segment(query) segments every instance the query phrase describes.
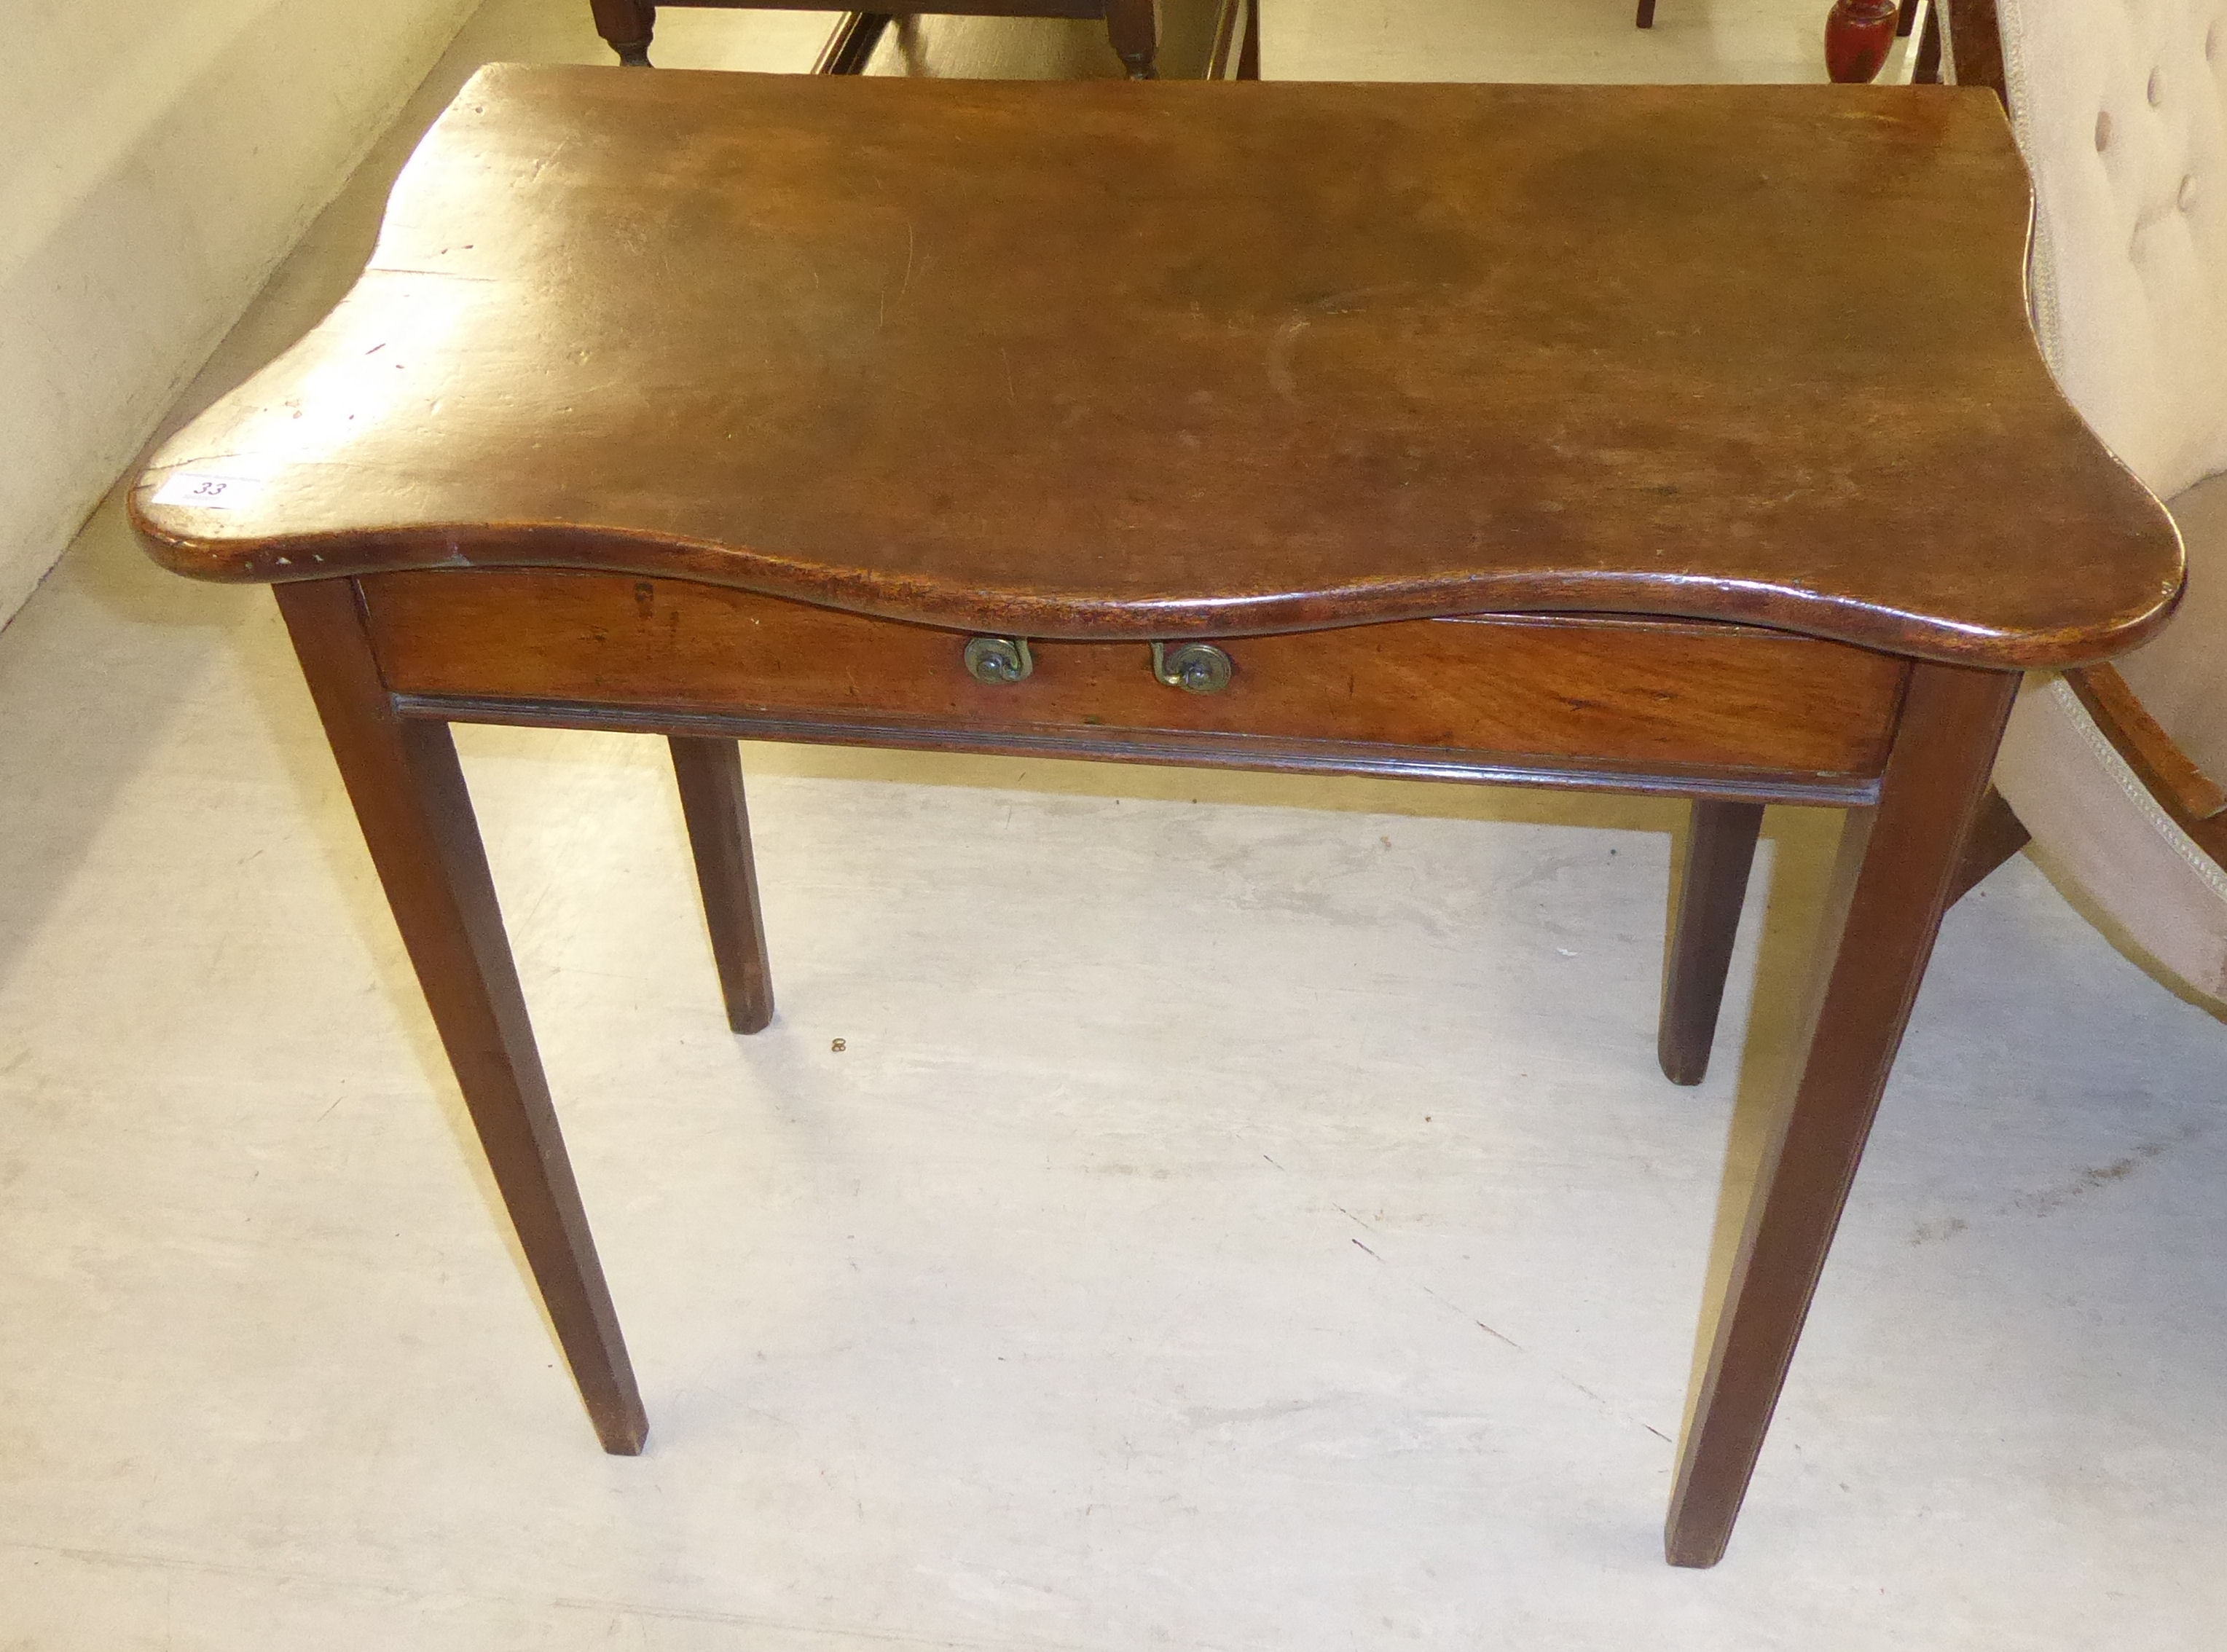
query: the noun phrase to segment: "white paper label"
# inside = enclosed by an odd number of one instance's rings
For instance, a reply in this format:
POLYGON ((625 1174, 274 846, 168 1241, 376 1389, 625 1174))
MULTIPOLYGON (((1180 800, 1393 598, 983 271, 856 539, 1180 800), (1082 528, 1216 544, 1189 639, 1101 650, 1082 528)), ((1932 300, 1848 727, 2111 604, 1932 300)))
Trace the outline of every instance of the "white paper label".
POLYGON ((153 504, 217 510, 241 509, 249 506, 263 484, 250 479, 187 472, 175 472, 165 480, 153 496, 153 504))

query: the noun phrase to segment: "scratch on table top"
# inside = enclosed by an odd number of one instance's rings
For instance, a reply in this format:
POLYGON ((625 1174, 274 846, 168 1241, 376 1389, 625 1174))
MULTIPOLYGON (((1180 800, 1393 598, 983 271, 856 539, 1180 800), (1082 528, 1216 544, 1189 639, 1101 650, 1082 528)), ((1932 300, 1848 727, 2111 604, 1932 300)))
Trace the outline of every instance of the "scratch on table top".
POLYGON ((1299 399, 1292 362, 1299 335, 1311 324, 1311 317, 1304 314, 1290 317, 1279 325, 1269 345, 1265 363, 1266 374, 1271 386, 1280 397, 1296 405, 1299 399))

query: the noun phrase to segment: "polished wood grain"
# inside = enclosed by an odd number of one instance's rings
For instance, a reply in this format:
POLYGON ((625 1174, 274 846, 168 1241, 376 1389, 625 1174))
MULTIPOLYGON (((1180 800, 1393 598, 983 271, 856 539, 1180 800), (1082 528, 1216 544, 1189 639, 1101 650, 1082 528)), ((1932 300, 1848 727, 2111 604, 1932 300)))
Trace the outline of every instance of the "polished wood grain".
POLYGON ((2098 659, 2149 635, 2179 588, 2180 554, 2161 508, 2103 450, 2056 392, 2027 333, 2022 294, 2027 187, 2000 109, 1984 95, 1935 88, 1655 87, 970 83, 495 66, 475 78, 404 173, 374 260, 349 299, 285 358, 164 444, 133 508, 156 555, 199 577, 277 579, 431 564, 571 564, 698 579, 917 622, 1040 637, 1228 636, 1466 611, 1631 611, 1756 622, 1928 658, 2033 667, 2098 659), (150 501, 165 476, 255 467, 258 482, 224 512, 150 501), (1818 277, 1860 263, 1864 284, 1818 277))
POLYGON ((1666 1534, 1667 1558, 1678 1566, 1713 1566, 1724 1553, 1926 965, 2018 684, 2013 675, 1924 664, 1914 671, 1900 730, 1878 806, 1848 812, 1819 947, 1794 1087, 1764 1152, 1683 1440, 1666 1534))
POLYGON ((363 834, 507 1209, 599 1439, 608 1452, 636 1454, 646 1439, 648 1423, 548 1092, 463 777, 445 724, 399 718, 382 683, 353 587, 346 581, 320 581, 282 587, 278 599, 363 834))
POLYGON ((674 736, 669 743, 731 1030, 738 1034, 754 1034, 769 1025, 774 1015, 774 998, 740 759, 733 740, 674 736))
MULTIPOLYGON (((1406 764, 1620 768, 1670 780, 1817 782, 1872 780, 1884 767, 1907 667, 1893 656, 1750 628, 1686 622, 1549 617, 1416 622, 1222 641, 1237 669, 1226 692, 1192 695, 1157 681, 1142 644, 1037 643, 1034 675, 1013 686, 979 684, 960 664, 965 635, 890 622, 725 589, 564 571, 480 571, 378 575, 361 582, 389 686, 399 693, 482 701, 504 698, 729 713, 776 724, 780 736, 875 743, 992 745, 1003 732, 1011 749, 1044 750, 1062 735, 1100 752, 1139 754, 1158 737, 1192 733, 1284 743, 1254 758, 1269 768, 1297 741, 1378 747, 1406 764)), ((1157 754, 1206 762, 1214 753, 1192 746, 1157 754)))
POLYGON ((1698 800, 1694 803, 1681 854, 1677 896, 1669 937, 1658 1032, 1658 1060, 1666 1077, 1680 1086, 1699 1085, 1707 1075, 1724 991, 1764 813, 1763 805, 1698 800))

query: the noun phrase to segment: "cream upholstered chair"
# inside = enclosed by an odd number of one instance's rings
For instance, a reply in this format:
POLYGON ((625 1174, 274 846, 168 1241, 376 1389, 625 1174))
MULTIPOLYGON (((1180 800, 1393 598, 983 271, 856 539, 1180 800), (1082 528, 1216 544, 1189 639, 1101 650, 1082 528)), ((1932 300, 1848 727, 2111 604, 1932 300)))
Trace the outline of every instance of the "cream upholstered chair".
POLYGON ((2028 682, 1999 759, 1995 787, 2033 837, 2053 872, 2077 885, 2122 942, 2220 1010, 2227 1008, 2227 0, 1997 0, 2005 95, 2038 192, 2031 293, 2041 343, 2067 394, 2100 435, 2173 512, 2189 552, 2189 590, 2179 614, 2156 640, 2110 667, 2028 682))

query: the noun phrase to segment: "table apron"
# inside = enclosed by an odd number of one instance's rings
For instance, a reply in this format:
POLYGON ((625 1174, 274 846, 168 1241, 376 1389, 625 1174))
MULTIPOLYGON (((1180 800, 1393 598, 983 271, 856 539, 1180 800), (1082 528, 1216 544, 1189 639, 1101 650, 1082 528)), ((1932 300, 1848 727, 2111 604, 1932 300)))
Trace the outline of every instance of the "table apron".
POLYGON ((968 674, 962 634, 693 583, 568 570, 460 570, 367 576, 354 582, 384 683, 401 713, 414 718, 850 745, 1534 785, 1850 806, 1875 800, 1909 673, 1906 661, 1829 641, 1718 623, 1617 616, 1502 616, 1398 622, 1298 634, 1220 639, 1235 669, 1222 692, 1191 693, 1157 678, 1144 643, 1034 641, 1023 681, 985 684, 968 674))
POLYGON ((1552 789, 1654 794, 1841 807, 1870 807, 1878 801, 1879 781, 1763 771, 1647 769, 1545 763, 1526 756, 1320 741, 1275 741, 1242 736, 1190 736, 1153 731, 1107 730, 1106 737, 1092 739, 1065 732, 981 731, 939 726, 817 720, 738 713, 571 702, 398 694, 392 703, 405 718, 444 722, 913 750, 1126 762, 1156 765, 1513 785, 1552 789))

